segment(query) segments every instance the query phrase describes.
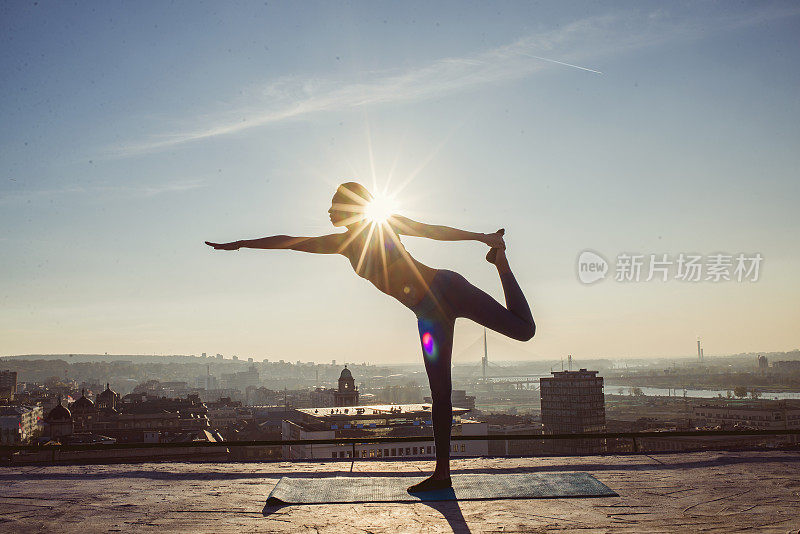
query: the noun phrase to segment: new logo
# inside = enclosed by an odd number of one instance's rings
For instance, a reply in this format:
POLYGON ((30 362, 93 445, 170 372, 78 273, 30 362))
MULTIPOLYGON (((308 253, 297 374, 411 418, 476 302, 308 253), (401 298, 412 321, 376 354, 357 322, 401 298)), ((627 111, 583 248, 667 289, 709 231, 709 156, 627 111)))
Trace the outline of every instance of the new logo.
POLYGON ((591 284, 603 279, 607 274, 609 267, 608 262, 600 255, 590 250, 585 250, 579 254, 577 262, 577 272, 579 280, 585 284, 591 284))

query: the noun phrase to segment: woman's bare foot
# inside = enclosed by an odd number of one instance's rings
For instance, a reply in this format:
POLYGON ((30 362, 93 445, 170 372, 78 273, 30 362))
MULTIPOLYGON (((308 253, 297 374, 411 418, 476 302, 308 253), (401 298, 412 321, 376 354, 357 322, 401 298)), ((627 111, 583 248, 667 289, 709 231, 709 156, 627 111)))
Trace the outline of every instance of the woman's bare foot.
MULTIPOLYGON (((491 248, 487 254, 486 256, 486 260, 490 263, 495 264, 496 259, 497 255, 499 249, 495 248, 491 248)), ((502 235, 500 236, 504 235, 504 229, 499 229, 496 233, 502 235)))
POLYGON ((492 250, 497 250, 494 260, 494 264, 497 268, 499 273, 502 274, 510 271, 510 267, 508 261, 505 250, 494 249, 492 250))
POLYGON ((450 476, 443 478, 435 478, 437 475, 433 475, 419 483, 413 485, 408 488, 408 493, 418 493, 446 489, 452 487, 452 482, 450 476))

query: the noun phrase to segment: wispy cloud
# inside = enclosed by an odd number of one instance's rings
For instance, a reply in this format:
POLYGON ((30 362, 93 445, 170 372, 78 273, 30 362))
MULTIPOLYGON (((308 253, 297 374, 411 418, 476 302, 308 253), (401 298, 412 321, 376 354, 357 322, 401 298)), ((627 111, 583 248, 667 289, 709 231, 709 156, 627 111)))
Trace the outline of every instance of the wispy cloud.
POLYGON ((0 193, 0 205, 18 204, 39 199, 79 194, 105 194, 118 197, 129 198, 136 198, 151 197, 167 193, 176 193, 205 187, 209 184, 203 180, 189 179, 162 183, 125 186, 107 186, 103 185, 89 186, 69 186, 32 190, 23 190, 0 193))
POLYGON ((185 180, 181 181, 177 181, 144 186, 134 189, 133 191, 138 192, 145 196, 151 197, 165 193, 181 192, 200 188, 208 186, 206 182, 199 180, 185 180))
POLYGON ((596 69, 577 65, 624 52, 667 43, 694 40, 714 32, 733 30, 800 13, 800 8, 792 6, 724 17, 686 19, 672 16, 664 10, 646 13, 601 16, 579 20, 550 31, 544 31, 521 38, 509 44, 463 57, 444 58, 404 71, 386 71, 363 73, 361 82, 329 79, 306 79, 287 77, 276 80, 251 95, 251 102, 222 112, 222 116, 208 117, 192 129, 167 135, 159 135, 142 142, 127 144, 108 149, 107 156, 122 157, 152 152, 195 141, 232 134, 317 113, 344 110, 374 105, 420 101, 487 86, 526 78, 557 63, 599 73, 596 69))

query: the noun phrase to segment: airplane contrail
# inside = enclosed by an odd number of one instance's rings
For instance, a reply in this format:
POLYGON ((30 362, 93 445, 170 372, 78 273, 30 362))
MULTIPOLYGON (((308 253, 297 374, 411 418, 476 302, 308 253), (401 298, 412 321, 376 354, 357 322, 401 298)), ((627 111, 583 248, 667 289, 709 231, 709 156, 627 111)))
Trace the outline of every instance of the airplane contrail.
POLYGON ((592 69, 580 66, 559 61, 529 54, 522 52, 518 52, 522 55, 533 58, 562 65, 571 67, 603 75, 603 72, 592 69))

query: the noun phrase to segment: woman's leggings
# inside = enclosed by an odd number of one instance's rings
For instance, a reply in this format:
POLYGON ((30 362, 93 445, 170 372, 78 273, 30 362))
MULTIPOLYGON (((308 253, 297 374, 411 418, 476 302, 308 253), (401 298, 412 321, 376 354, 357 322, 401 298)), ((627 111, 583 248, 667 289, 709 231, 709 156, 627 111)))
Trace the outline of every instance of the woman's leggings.
POLYGON ((432 418, 436 451, 437 467, 449 461, 452 408, 451 358, 455 319, 461 317, 467 318, 495 331, 517 340, 526 341, 532 338, 535 332, 535 324, 528 304, 511 271, 500 275, 507 307, 503 307, 493 298, 467 281, 463 276, 448 270, 438 270, 424 298, 412 310, 417 316, 419 333, 423 351, 423 355, 432 395, 432 418))

